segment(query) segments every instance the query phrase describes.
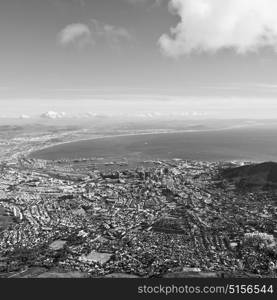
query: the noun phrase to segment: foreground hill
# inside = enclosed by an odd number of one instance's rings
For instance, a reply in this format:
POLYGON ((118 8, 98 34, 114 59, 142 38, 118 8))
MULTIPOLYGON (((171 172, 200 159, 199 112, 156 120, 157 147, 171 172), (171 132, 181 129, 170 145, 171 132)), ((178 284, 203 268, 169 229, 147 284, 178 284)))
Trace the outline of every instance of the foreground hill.
POLYGON ((246 165, 229 169, 223 171, 223 177, 226 179, 232 180, 236 183, 241 186, 245 186, 268 187, 277 187, 277 163, 273 162, 265 162, 263 163, 246 165))

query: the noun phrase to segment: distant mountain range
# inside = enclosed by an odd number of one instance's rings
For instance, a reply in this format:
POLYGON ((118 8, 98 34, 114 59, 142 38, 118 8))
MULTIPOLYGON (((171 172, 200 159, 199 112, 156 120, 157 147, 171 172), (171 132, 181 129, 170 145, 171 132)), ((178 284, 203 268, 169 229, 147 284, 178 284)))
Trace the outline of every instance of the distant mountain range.
POLYGON ((265 162, 263 163, 247 165, 224 170, 222 175, 226 179, 234 181, 237 184, 242 187, 244 186, 253 187, 277 187, 277 163, 273 162, 265 162))
POLYGON ((139 120, 155 120, 163 118, 168 118, 172 119, 180 118, 178 119, 190 118, 195 119, 193 118, 203 117, 207 114, 200 112, 179 112, 171 113, 163 112, 165 113, 157 112, 148 112, 142 113, 136 112, 132 113, 110 112, 101 112, 103 113, 95 112, 73 112, 69 113, 63 112, 59 112, 50 110, 37 115, 31 114, 26 114, 24 113, 18 116, 12 116, 0 115, 0 119, 19 119, 23 120, 28 119, 36 119, 38 118, 52 120, 63 119, 67 119, 74 118, 72 119, 95 118, 110 118, 108 117, 117 118, 131 118, 129 119, 135 118, 139 120))

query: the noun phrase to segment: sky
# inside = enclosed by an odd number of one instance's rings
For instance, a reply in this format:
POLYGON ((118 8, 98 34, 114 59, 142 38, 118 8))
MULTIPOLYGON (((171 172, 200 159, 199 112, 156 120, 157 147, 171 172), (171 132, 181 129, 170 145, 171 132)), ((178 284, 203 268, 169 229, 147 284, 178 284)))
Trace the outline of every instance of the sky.
POLYGON ((0 117, 40 114, 48 110, 63 111, 69 114, 86 112, 99 113, 164 113, 229 118, 242 117, 251 118, 274 118, 277 114, 277 0, 0 0, 0 117))

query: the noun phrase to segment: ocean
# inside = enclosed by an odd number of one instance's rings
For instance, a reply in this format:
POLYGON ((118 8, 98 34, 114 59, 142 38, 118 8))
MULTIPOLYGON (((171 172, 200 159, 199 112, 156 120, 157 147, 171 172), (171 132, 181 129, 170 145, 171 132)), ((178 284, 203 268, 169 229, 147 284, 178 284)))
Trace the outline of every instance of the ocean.
POLYGON ((233 129, 186 132, 144 134, 120 136, 107 137, 88 140, 83 140, 60 144, 36 151, 31 153, 30 157, 49 160, 88 158, 102 158, 119 159, 123 158, 139 160, 154 159, 170 159, 177 158, 191 160, 216 161, 235 160, 266 161, 277 161, 277 129, 264 127, 244 127, 233 129))

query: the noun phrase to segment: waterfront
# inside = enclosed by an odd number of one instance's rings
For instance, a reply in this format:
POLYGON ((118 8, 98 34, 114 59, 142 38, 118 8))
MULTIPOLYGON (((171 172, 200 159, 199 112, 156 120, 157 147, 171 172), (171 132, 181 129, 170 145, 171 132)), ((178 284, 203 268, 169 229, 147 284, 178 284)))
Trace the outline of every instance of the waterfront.
POLYGON ((217 161, 220 160, 247 160, 256 161, 277 160, 277 133, 276 128, 258 127, 243 127, 243 128, 220 130, 201 131, 173 133, 161 133, 118 136, 77 141, 53 146, 32 153, 30 157, 49 160, 70 159, 98 157, 109 158, 118 158, 127 157, 131 159, 168 159, 177 158, 195 160, 217 161))

